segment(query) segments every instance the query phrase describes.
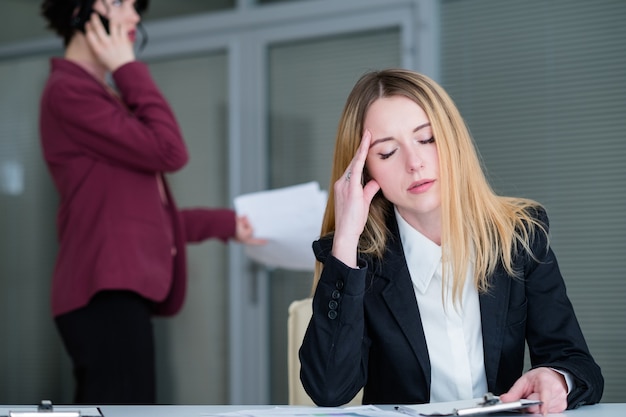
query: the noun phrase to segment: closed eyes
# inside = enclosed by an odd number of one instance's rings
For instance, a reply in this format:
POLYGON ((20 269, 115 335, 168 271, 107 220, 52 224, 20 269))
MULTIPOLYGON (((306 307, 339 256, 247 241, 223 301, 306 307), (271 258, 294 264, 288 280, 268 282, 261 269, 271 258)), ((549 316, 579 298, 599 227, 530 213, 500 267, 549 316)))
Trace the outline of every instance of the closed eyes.
MULTIPOLYGON (((377 154, 379 155, 381 160, 385 160, 391 157, 397 150, 397 148, 387 153, 381 153, 377 154)), ((422 145, 425 145, 434 143, 435 141, 434 137, 430 137, 429 139, 423 140, 419 140, 416 142, 422 145)))

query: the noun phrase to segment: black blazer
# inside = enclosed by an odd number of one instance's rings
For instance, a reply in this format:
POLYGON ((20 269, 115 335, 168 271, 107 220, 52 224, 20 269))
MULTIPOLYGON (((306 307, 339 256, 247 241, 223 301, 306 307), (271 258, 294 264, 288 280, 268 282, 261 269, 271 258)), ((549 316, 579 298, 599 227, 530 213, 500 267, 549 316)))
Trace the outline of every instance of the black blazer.
MULTIPOLYGON (((360 258, 360 269, 349 268, 331 255, 332 238, 322 238, 312 244, 318 260, 325 264, 313 300, 313 314, 300 350, 301 380, 308 395, 320 406, 337 406, 349 402, 364 386, 363 404, 429 403, 431 372, 429 358, 418 306, 400 240, 395 216, 391 215, 387 222, 391 233, 383 260, 360 258)), ((538 232, 533 241, 532 248, 540 263, 524 253, 515 258, 515 267, 523 273, 523 278, 512 278, 500 267, 491 278, 490 292, 479 295, 480 302, 485 368, 489 391, 497 395, 506 392, 523 373, 525 342, 528 346, 532 367, 546 366, 567 371, 574 377, 575 387, 568 396, 568 408, 599 402, 604 384, 600 369, 591 356, 576 318, 553 252, 548 247, 546 238, 538 232)), ((539 214, 547 226, 547 218, 542 210, 539 214)))

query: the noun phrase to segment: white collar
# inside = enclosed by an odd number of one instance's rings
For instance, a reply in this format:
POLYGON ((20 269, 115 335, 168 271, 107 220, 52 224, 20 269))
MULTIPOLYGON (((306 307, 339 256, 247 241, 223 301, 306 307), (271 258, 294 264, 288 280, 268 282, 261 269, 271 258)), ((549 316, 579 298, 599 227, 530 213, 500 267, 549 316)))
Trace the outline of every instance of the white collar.
MULTIPOLYGON (((400 236, 406 261, 411 278, 417 290, 424 294, 429 286, 431 281, 441 264, 441 247, 423 235, 404 220, 395 207, 394 208, 395 215, 397 222, 400 236)), ((441 275, 441 270, 438 274, 441 275)))

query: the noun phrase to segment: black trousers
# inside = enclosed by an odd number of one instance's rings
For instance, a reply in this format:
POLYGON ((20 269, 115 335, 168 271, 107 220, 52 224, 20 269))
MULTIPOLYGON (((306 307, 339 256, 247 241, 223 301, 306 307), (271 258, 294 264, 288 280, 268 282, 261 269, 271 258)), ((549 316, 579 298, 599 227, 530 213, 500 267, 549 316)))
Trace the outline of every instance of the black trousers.
POLYGON ((136 293, 128 291, 102 291, 95 296, 86 307, 58 316, 55 320, 66 349, 73 362, 76 383, 75 402, 79 404, 101 405, 106 404, 156 404, 155 360, 154 355, 154 338, 151 317, 151 303, 136 293))

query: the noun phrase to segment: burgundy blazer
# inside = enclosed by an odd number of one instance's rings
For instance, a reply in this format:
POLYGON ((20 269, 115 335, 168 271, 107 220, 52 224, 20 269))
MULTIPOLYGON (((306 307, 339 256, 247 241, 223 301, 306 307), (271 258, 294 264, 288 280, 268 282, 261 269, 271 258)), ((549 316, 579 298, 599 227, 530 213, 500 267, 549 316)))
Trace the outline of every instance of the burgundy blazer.
POLYGON ((85 306, 96 292, 103 290, 128 290, 136 292, 155 302, 155 314, 175 314, 183 304, 186 285, 185 242, 198 242, 208 238, 219 238, 224 241, 235 235, 235 213, 228 209, 205 209, 178 210, 162 173, 181 169, 188 160, 188 153, 173 112, 155 84, 145 63, 132 62, 122 66, 112 74, 119 96, 112 94, 108 88, 77 64, 61 58, 52 58, 51 71, 43 92, 40 105, 40 133, 44 157, 60 197, 57 221, 59 248, 52 284, 52 314, 56 316, 85 306))

